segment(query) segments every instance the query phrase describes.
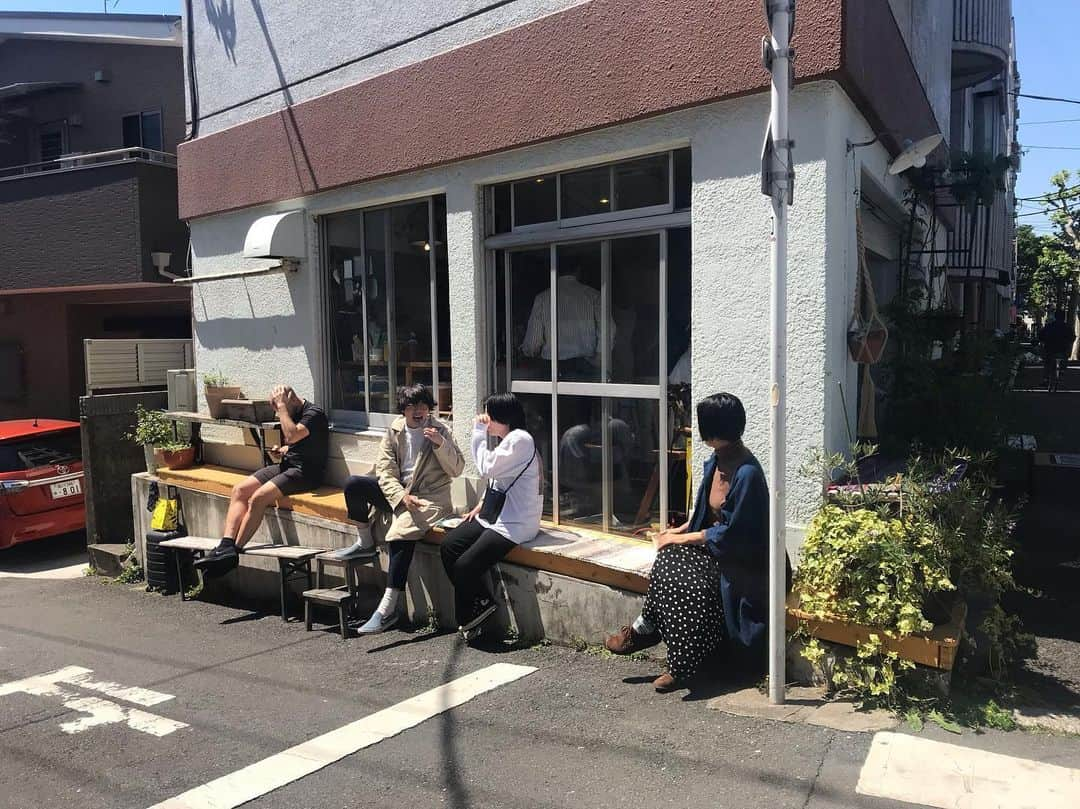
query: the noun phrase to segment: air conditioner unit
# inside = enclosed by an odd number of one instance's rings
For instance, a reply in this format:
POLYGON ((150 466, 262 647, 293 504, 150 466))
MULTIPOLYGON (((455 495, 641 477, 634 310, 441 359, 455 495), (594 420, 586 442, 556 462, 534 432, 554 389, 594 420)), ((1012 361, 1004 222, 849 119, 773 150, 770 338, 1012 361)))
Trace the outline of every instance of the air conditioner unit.
POLYGON ((196 369, 182 369, 166 371, 167 391, 167 405, 169 411, 190 412, 197 412, 198 406, 196 392, 196 369))

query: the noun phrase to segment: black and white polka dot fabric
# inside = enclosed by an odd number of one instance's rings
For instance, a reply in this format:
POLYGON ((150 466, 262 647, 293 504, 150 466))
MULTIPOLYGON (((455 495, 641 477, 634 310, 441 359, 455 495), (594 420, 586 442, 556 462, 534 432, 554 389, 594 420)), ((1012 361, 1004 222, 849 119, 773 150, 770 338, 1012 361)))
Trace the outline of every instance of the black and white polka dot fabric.
POLYGON ((667 646, 669 671, 678 680, 686 680, 695 674, 704 660, 723 644, 725 628, 720 589, 720 567, 710 552, 703 546, 683 545, 670 545, 659 551, 653 566, 642 615, 658 629, 667 646))

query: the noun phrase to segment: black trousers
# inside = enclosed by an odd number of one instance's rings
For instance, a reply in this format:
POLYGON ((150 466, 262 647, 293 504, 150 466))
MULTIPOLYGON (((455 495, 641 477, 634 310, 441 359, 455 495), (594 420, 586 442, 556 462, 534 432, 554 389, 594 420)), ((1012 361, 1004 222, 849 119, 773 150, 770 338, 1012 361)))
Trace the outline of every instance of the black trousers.
MULTIPOLYGON (((352 476, 345 482, 344 493, 349 518, 361 522, 370 522, 373 510, 384 513, 392 513, 393 510, 379 486, 377 478, 373 476, 352 476)), ((402 541, 388 542, 389 554, 388 584, 393 589, 404 590, 407 582, 408 571, 415 551, 415 541, 402 541)))
POLYGON ((455 590, 455 619, 460 627, 474 618, 474 607, 476 599, 494 599, 490 585, 490 570, 514 548, 515 544, 494 530, 486 529, 474 519, 463 523, 446 534, 440 549, 443 566, 455 590))

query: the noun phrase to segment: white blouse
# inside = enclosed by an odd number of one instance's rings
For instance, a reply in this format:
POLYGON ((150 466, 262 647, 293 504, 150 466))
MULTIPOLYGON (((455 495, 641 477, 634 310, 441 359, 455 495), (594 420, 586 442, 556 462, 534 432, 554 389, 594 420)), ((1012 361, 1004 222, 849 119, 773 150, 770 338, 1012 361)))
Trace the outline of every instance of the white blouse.
POLYGON ((530 541, 538 534, 542 509, 542 499, 540 475, 541 462, 531 435, 525 430, 513 430, 493 449, 489 449, 486 425, 475 425, 472 443, 473 456, 480 474, 491 481, 496 489, 507 492, 504 507, 496 522, 491 524, 477 517, 478 522, 486 528, 492 529, 516 544, 530 541), (515 484, 513 479, 524 470, 520 477, 515 484))

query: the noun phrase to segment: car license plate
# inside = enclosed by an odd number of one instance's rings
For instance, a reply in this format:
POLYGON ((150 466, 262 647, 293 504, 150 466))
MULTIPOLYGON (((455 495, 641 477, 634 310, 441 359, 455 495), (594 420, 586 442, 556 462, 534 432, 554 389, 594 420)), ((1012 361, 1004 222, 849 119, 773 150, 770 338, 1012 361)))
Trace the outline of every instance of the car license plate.
POLYGON ((76 479, 50 485, 52 499, 60 499, 74 496, 82 493, 81 480, 76 479))

